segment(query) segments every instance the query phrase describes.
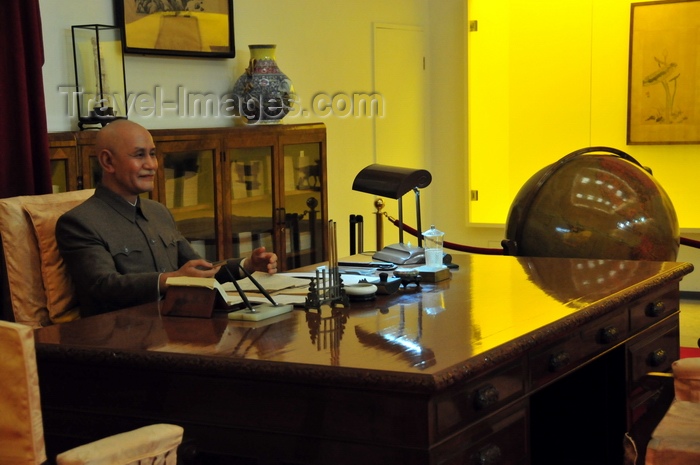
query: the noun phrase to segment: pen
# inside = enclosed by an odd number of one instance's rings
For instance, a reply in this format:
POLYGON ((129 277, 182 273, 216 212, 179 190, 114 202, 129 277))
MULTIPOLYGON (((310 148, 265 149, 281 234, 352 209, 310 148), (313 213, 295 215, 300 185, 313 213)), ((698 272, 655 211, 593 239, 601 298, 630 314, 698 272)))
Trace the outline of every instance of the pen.
POLYGON ((224 265, 229 261, 227 260, 219 260, 221 261, 210 262, 209 264, 211 268, 207 268, 202 266, 197 266, 197 269, 204 270, 208 270, 215 267, 224 265))
POLYGON ((250 302, 242 289, 235 279, 232 280, 232 281, 235 287, 243 301, 248 308, 250 313, 256 313, 256 311, 252 306, 250 302))
POLYGON ((250 280, 258 289, 274 306, 278 305, 273 299, 271 296, 258 281, 254 279, 252 275, 242 266, 241 266, 239 262, 239 266, 244 273, 250 280))

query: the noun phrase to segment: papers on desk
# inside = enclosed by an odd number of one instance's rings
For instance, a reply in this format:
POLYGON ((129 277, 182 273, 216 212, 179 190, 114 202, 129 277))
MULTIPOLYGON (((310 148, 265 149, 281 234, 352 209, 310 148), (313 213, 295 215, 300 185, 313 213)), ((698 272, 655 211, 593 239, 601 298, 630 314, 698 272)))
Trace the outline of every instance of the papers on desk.
MULTIPOLYGON (((306 291, 302 294, 287 294, 275 293, 272 297, 278 305, 285 305, 289 304, 296 305, 304 305, 307 293, 306 291)), ((249 302, 254 305, 259 304, 270 304, 269 300, 260 293, 246 292, 246 296, 249 302)), ((239 304, 243 304, 242 298, 236 293, 229 294, 229 299, 233 302, 234 305, 239 304)))
MULTIPOLYGON (((349 285, 356 284, 360 282, 377 283, 381 280, 379 277, 372 274, 356 274, 353 272, 345 272, 341 271, 341 278, 344 284, 349 285)), ((316 278, 316 272, 290 272, 289 275, 298 278, 305 278, 308 284, 309 280, 316 278)))
MULTIPOLYGON (((279 273, 272 275, 262 272, 254 272, 253 277, 272 297, 275 302, 280 305, 288 304, 299 305, 303 305, 308 293, 309 279, 300 278, 284 273, 279 273)), ((255 284, 248 277, 237 281, 237 283, 246 296, 249 302, 253 304, 267 304, 271 302, 263 295, 255 284)), ((222 285, 223 289, 228 293, 229 299, 238 304, 244 303, 243 299, 239 295, 233 283, 229 282, 222 285)))
POLYGON ((375 284, 380 282, 380 278, 376 276, 363 275, 349 274, 345 273, 341 273, 341 279, 345 285, 354 285, 360 283, 370 283, 375 284))

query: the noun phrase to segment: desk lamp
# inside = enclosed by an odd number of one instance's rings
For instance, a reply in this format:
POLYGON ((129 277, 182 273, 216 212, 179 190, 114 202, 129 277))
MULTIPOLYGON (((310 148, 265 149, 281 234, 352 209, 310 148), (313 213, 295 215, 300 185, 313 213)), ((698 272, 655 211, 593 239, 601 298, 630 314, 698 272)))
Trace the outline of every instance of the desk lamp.
POLYGON ((375 253, 373 259, 379 260, 401 265, 406 264, 421 264, 425 262, 421 235, 418 233, 418 248, 403 243, 403 217, 402 196, 413 189, 415 195, 417 226, 417 230, 421 231, 420 197, 419 189, 426 187, 432 182, 432 176, 427 170, 398 167, 376 164, 372 164, 360 171, 353 182, 353 190, 390 198, 398 200, 399 216, 399 243, 390 245, 375 253))

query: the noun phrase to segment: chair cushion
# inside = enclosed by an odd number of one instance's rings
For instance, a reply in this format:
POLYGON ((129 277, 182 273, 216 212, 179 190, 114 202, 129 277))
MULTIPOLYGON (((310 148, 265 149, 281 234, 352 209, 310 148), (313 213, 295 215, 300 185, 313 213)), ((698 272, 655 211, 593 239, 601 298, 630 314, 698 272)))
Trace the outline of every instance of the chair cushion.
POLYGON ((26 325, 4 321, 0 321, 0 393, 0 464, 40 464, 46 460, 35 350, 33 329, 26 325))
POLYGON ((41 264, 38 249, 26 213, 22 207, 22 197, 0 200, 0 235, 2 239, 4 260, 9 288, 9 294, 15 321, 34 326, 50 324, 40 268, 41 264))
MULTIPOLYGON (((58 216, 92 195, 95 190, 82 190, 67 193, 14 197, 0 200, 0 236, 2 240, 4 258, 9 288, 9 294, 15 321, 36 327, 53 323, 52 316, 47 306, 47 298, 43 280, 42 258, 36 232, 29 213, 25 208, 25 204, 35 205, 35 210, 42 206, 47 211, 52 212, 54 228, 58 216)), ((54 308, 55 315, 61 315, 60 308, 54 308)), ((41 236, 50 237, 42 231, 41 236)), ((52 296, 52 301, 60 300, 52 296)), ((65 320, 59 317, 59 321, 65 320)))
POLYGON ((77 307, 77 299, 74 285, 60 254, 55 236, 56 223, 60 215, 83 202, 83 199, 70 199, 57 204, 26 203, 24 207, 32 221, 34 233, 38 244, 41 267, 41 272, 46 298, 46 305, 51 321, 55 323, 70 321, 77 318, 79 314, 77 307))
POLYGON ((182 441, 183 433, 183 428, 179 426, 170 424, 156 424, 108 437, 73 449, 58 455, 56 461, 57 465, 103 465, 152 463, 162 465, 176 465, 177 459, 177 448, 182 441))
POLYGON ((700 404, 691 402, 675 400, 671 405, 668 411, 655 430, 647 447, 645 465, 696 465, 700 463, 700 430, 698 426, 700 422, 700 404))

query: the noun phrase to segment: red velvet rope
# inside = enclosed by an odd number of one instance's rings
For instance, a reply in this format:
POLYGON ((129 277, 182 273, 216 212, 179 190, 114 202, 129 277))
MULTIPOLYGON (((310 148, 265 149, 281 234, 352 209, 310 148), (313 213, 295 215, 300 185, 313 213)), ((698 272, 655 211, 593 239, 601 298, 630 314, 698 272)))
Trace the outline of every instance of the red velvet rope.
MULTIPOLYGON (((444 241, 443 244, 444 248, 448 249, 477 254, 498 255, 505 255, 504 249, 474 247, 465 245, 458 244, 446 241, 444 241)), ((416 229, 403 223, 403 229, 404 231, 416 237, 418 237, 416 229)), ((398 227, 400 224, 399 220, 388 216, 388 220, 398 227)))
POLYGON ((700 248, 700 241, 687 238, 683 237, 680 237, 680 244, 696 248, 700 248))
MULTIPOLYGON (((471 253, 493 255, 505 255, 505 251, 503 249, 475 247, 444 241, 443 246, 448 249, 471 253)), ((683 237, 680 237, 680 244, 683 245, 696 248, 700 248, 700 241, 683 237)), ((403 223, 403 229, 404 231, 418 238, 416 229, 403 223)), ((399 220, 388 216, 389 221, 396 226, 399 227, 399 220)))

